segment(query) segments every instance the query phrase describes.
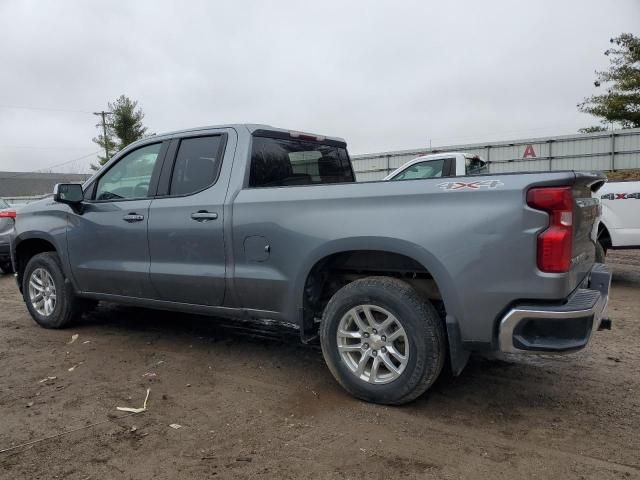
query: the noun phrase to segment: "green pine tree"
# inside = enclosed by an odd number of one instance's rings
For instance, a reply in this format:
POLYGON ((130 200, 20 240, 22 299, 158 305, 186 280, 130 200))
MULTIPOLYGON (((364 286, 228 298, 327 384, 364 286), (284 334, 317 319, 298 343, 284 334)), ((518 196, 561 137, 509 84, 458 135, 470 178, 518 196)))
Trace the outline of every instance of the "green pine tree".
MULTIPOLYGON (((99 145, 105 151, 105 143, 111 156, 131 143, 144 137, 146 133, 147 129, 142 122, 144 114, 141 108, 138 108, 138 102, 132 100, 124 95, 122 95, 113 102, 108 102, 108 107, 109 113, 106 128, 107 133, 106 140, 103 134, 99 134, 97 137, 93 138, 93 142, 99 145)), ((106 156, 98 155, 98 165, 91 165, 92 169, 97 170, 109 160, 106 156)), ((102 131, 102 123, 97 125, 102 131)))
MULTIPOLYGON (((596 88, 605 88, 607 92, 585 98, 583 102, 577 105, 580 111, 591 114, 600 118, 603 125, 616 124, 624 128, 633 128, 640 127, 640 38, 627 32, 609 40, 613 47, 603 52, 610 60, 609 71, 596 71, 596 80, 594 84, 596 88)), ((590 127, 582 131, 596 131, 605 130, 605 127, 590 127)))

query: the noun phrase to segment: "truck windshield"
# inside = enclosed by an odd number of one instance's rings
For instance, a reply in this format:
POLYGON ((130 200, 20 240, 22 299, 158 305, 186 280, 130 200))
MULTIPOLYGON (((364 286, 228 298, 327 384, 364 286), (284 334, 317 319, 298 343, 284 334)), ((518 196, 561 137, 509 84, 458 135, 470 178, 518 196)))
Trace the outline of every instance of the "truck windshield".
POLYGON ((390 180, 407 180, 422 179, 438 177, 442 177, 444 167, 445 159, 441 159, 437 160, 434 160, 416 163, 407 168, 392 178, 390 180))
POLYGON ((262 137, 253 137, 252 146, 249 187, 274 187, 354 182, 355 181, 347 153, 345 148, 314 142, 299 140, 262 137))
POLYGON ((465 157, 465 175, 477 175, 489 173, 489 169, 487 163, 477 157, 465 157))

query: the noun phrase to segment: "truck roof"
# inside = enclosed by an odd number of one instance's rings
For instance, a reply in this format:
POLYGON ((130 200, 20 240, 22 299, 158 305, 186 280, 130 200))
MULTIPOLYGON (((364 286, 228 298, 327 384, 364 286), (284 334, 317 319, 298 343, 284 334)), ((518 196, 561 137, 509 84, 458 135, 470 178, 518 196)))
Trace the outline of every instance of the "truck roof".
MULTIPOLYGON (((246 128, 251 134, 258 130, 266 130, 278 133, 287 133, 293 132, 304 133, 297 130, 274 127, 266 124, 240 123, 236 123, 234 124, 228 124, 204 126, 172 131, 154 135, 155 138, 200 131, 207 130, 225 128, 230 128, 239 129, 246 128)), ((312 133, 308 135, 321 136, 327 139, 343 143, 347 143, 343 138, 312 133)))

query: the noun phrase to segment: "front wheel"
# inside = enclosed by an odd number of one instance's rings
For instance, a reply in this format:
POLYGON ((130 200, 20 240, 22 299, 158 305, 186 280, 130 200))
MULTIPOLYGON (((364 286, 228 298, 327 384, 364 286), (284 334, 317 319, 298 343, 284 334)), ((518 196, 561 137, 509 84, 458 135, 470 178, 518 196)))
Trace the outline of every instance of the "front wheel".
POLYGON ((421 297, 415 289, 405 282, 390 277, 369 277, 352 282, 341 289, 332 297, 325 310, 320 329, 320 337, 324 358, 336 380, 350 393, 356 397, 371 402, 385 404, 403 404, 414 400, 428 389, 437 378, 443 367, 446 351, 445 334, 442 322, 432 304, 421 297))
POLYGON ((71 283, 67 282, 58 257, 54 252, 44 252, 36 255, 30 259, 25 269, 22 279, 22 291, 24 300, 33 319, 41 326, 45 328, 63 328, 68 325, 82 312, 80 307, 81 301, 75 297, 71 283))

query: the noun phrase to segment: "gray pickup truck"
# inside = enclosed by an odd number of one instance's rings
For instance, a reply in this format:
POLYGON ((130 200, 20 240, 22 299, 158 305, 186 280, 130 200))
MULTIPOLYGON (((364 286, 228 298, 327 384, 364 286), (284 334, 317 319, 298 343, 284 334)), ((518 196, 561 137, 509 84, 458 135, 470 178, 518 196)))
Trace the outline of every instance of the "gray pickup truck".
POLYGON ((344 140, 256 125, 229 125, 188 130, 149 137, 122 150, 83 185, 63 184, 56 186, 53 198, 26 205, 17 217, 11 249, 18 284, 31 316, 43 327, 59 329, 101 301, 234 318, 281 322, 296 327, 305 343, 319 339, 326 362, 338 382, 355 397, 385 404, 401 404, 415 399, 434 382, 447 362, 455 375, 460 373, 471 351, 536 352, 572 352, 585 347, 594 331, 609 322, 604 319, 611 277, 603 265, 595 263, 594 229, 601 207, 591 194, 606 181, 603 176, 570 172, 512 174, 383 182, 356 183, 344 140))

